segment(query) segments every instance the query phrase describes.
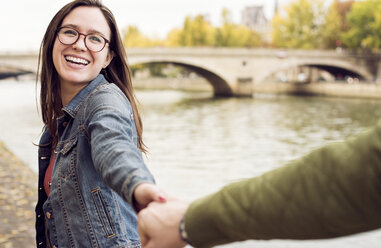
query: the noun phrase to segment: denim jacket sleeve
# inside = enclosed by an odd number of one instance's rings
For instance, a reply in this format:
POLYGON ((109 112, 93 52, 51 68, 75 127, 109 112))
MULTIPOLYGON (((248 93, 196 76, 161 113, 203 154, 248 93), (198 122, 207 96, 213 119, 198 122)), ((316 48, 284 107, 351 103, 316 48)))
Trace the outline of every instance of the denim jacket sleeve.
POLYGON ((147 168, 143 160, 141 152, 137 146, 137 134, 131 105, 127 98, 119 88, 113 84, 105 84, 98 87, 89 97, 85 112, 84 121, 85 130, 91 146, 91 154, 95 168, 101 176, 106 184, 120 195, 133 207, 133 194, 135 187, 144 182, 154 183, 154 179, 147 168))

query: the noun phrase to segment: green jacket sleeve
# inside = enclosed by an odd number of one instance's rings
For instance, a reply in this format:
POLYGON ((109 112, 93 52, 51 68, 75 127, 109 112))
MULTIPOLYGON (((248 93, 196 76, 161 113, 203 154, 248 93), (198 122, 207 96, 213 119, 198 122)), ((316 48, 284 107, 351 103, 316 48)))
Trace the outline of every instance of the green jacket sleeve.
POLYGON ((309 239, 330 238, 380 228, 381 224, 381 123, 374 128, 342 143, 333 143, 316 150, 303 157, 284 166, 258 177, 228 185, 218 192, 193 202, 188 209, 184 217, 185 227, 190 243, 197 247, 208 247, 219 244, 250 239, 309 239))

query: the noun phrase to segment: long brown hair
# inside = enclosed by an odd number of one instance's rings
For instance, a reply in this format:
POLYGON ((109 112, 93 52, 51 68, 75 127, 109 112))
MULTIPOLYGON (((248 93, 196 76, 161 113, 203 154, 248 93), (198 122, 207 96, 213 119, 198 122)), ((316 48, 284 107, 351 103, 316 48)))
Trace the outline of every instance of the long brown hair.
POLYGON ((141 118, 138 112, 136 101, 132 85, 131 74, 130 69, 127 63, 127 57, 115 19, 111 11, 98 0, 76 0, 69 3, 56 13, 49 25, 47 29, 40 47, 37 75, 37 83, 40 78, 41 84, 40 101, 42 117, 43 121, 47 126, 53 139, 53 147, 58 143, 57 126, 57 118, 62 115, 62 106, 58 76, 58 74, 53 64, 52 53, 54 44, 56 37, 56 30, 61 24, 64 18, 74 9, 81 6, 95 7, 100 9, 107 21, 111 31, 110 50, 114 56, 107 68, 102 70, 102 72, 108 81, 116 84, 124 93, 129 100, 132 106, 136 128, 138 135, 138 146, 141 151, 146 152, 145 146, 142 140, 142 136, 143 128, 141 118), (42 71, 39 73, 40 66, 42 71))

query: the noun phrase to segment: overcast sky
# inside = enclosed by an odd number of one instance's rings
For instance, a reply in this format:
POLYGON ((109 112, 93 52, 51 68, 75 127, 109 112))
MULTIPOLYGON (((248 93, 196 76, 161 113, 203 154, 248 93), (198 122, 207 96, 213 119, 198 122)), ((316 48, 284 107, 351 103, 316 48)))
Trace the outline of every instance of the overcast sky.
MULTIPOLYGON (((187 15, 208 14, 214 26, 220 25, 222 8, 227 8, 231 11, 233 20, 238 23, 241 19, 241 13, 245 6, 264 5, 265 14, 269 19, 273 16, 275 0, 103 0, 104 4, 111 9, 121 30, 129 25, 136 25, 142 33, 151 37, 164 38, 169 31, 173 28, 182 26, 184 19, 187 15)), ((59 9, 71 0, 8 0, 3 2, 0 11, 0 24, 1 31, 0 52, 16 51, 37 51, 48 23, 59 9)), ((290 2, 292 0, 278 0, 280 6, 290 2)))

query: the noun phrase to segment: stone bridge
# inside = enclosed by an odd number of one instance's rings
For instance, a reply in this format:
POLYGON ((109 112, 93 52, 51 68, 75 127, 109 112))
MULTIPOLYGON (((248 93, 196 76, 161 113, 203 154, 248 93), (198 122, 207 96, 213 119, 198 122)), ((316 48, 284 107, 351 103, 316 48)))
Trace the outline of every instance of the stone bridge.
MULTIPOLYGON (((221 48, 127 48, 127 52, 128 60, 130 65, 142 64, 165 63, 181 66, 197 73, 206 79, 213 87, 216 96, 243 96, 252 94, 253 85, 265 82, 277 73, 283 71, 295 70, 295 68, 316 68, 327 72, 335 78, 343 77, 347 76, 357 78, 362 81, 373 81, 381 79, 381 56, 377 54, 359 54, 336 51, 326 51, 314 50, 310 51, 300 50, 221 48)), ((35 72, 37 67, 38 53, 30 54, 12 53, 14 54, 0 54, 0 71, 7 69, 35 72)), ((309 74, 309 82, 315 81, 313 77, 309 74)))

